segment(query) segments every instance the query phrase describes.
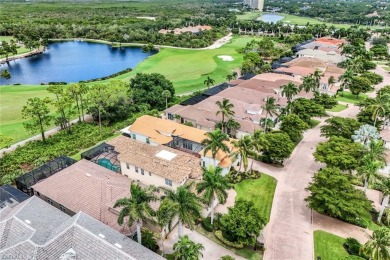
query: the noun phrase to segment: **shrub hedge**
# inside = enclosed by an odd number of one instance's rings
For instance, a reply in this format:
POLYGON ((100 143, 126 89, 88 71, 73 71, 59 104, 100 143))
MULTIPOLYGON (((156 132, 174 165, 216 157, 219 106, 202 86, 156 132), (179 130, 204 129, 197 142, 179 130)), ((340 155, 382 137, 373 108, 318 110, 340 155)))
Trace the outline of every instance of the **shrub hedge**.
POLYGON ((209 217, 205 218, 204 218, 201 223, 202 226, 206 231, 211 232, 213 231, 213 225, 211 223, 211 218, 209 217))
POLYGON ((223 243, 228 246, 239 249, 241 249, 245 246, 241 243, 228 241, 228 240, 224 238, 221 230, 218 230, 214 232, 214 235, 223 243))
POLYGON ((359 256, 360 255, 359 251, 360 251, 361 246, 360 242, 357 239, 350 237, 349 238, 348 237, 343 245, 347 252, 351 255, 355 255, 359 256))
POLYGON ((241 172, 237 174, 237 170, 233 169, 228 173, 227 177, 230 183, 236 184, 246 179, 256 179, 260 178, 262 173, 258 171, 254 170, 249 171, 245 172, 241 172))

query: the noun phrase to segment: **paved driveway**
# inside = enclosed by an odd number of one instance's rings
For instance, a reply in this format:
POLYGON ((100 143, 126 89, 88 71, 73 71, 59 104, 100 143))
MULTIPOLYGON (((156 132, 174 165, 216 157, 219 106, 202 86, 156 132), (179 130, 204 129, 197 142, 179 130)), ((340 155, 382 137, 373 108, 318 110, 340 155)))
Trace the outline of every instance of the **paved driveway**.
MULTIPOLYGON (((191 240, 197 243, 201 243, 204 247, 203 256, 201 259, 208 260, 219 260, 222 256, 227 255, 233 256, 237 260, 244 260, 244 258, 236 255, 232 252, 221 246, 209 239, 195 231, 187 228, 183 227, 183 234, 188 235, 191 240)), ((178 240, 178 230, 177 225, 174 230, 170 233, 169 238, 164 241, 164 248, 166 253, 173 253, 173 246, 178 240)))

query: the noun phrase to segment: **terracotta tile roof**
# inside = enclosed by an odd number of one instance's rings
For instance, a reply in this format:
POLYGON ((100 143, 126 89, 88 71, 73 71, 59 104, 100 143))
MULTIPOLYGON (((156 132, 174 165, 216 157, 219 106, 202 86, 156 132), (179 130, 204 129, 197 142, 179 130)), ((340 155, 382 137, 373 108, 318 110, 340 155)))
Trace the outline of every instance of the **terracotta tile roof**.
POLYGON ((201 159, 189 154, 166 146, 160 145, 155 146, 140 142, 124 136, 119 136, 106 143, 114 146, 116 151, 119 153, 118 158, 119 160, 141 168, 165 178, 170 179, 177 183, 181 183, 189 178, 198 178, 202 176, 201 159), (156 156, 159 152, 165 151, 177 155, 169 161, 156 156))
POLYGON ((178 123, 171 120, 163 119, 147 115, 145 115, 140 117, 129 127, 129 131, 133 132, 149 137, 151 141, 161 144, 166 144, 172 141, 174 136, 178 136, 184 139, 190 140, 195 142, 200 143, 205 139, 205 131, 178 123))
POLYGON ((344 39, 339 39, 331 37, 322 37, 315 40, 315 42, 329 43, 330 44, 336 45, 340 45, 346 42, 344 39))
POLYGON ((381 137, 384 141, 389 142, 390 142, 390 129, 385 129, 381 131, 380 134, 381 137))
POLYGON ((324 68, 327 66, 326 62, 323 61, 317 58, 309 57, 300 57, 298 58, 292 60, 292 61, 285 63, 283 63, 283 65, 288 66, 297 66, 309 68, 324 68))
POLYGON ((341 55, 336 53, 326 52, 319 50, 307 49, 303 49, 305 50, 298 51, 297 54, 298 56, 303 55, 311 57, 314 57, 322 60, 325 62, 331 62, 335 64, 339 63, 345 60, 345 59, 346 58, 341 55))
POLYGON ((282 74, 274 73, 266 73, 262 74, 259 74, 252 78, 253 79, 268 81, 275 82, 283 80, 290 82, 292 81, 294 82, 298 81, 299 83, 299 79, 296 77, 282 74))
POLYGON ((109 170, 92 162, 83 159, 40 182, 32 186, 34 190, 60 204, 76 213, 82 211, 116 230, 121 231, 122 227, 117 224, 117 220, 118 216, 113 207, 117 199, 130 195, 129 189, 131 181, 129 178, 109 170))
POLYGON ((345 72, 345 69, 337 67, 338 66, 327 66, 326 71, 325 69, 325 73, 332 73, 341 75, 342 74, 345 72))
POLYGON ((296 66, 292 66, 287 68, 285 67, 281 67, 275 70, 276 71, 286 73, 291 73, 295 75, 306 76, 307 76, 314 73, 316 69, 317 68, 311 68, 296 66))

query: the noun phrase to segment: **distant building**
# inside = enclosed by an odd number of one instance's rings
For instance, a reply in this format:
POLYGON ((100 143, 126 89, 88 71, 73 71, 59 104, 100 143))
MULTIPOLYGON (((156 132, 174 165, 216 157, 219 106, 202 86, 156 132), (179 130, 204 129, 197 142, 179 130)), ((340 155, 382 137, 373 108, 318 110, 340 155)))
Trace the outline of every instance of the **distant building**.
POLYGON ((191 26, 179 28, 174 28, 176 29, 170 30, 162 29, 158 31, 159 33, 163 34, 172 33, 178 35, 180 34, 189 32, 194 34, 198 34, 203 31, 211 30, 213 28, 210 26, 203 26, 199 25, 197 26, 191 26))
MULTIPOLYGON (((125 236, 105 225, 92 217, 80 211, 72 217, 64 213, 40 199, 34 196, 12 208, 8 207, 0 209, 0 259, 49 259, 72 260, 79 259, 88 260, 105 259, 128 260, 146 259, 151 260, 163 260, 164 258, 146 248, 125 236)), ((93 196, 93 192, 89 195, 93 196)))
POLYGON ((246 5, 252 9, 256 9, 262 11, 264 7, 264 0, 244 0, 244 5, 246 5))

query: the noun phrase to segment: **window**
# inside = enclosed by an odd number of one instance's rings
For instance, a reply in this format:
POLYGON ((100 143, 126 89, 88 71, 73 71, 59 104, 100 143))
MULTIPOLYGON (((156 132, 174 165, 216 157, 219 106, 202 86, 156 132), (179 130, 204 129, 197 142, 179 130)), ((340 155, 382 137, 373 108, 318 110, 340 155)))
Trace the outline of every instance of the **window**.
POLYGON ((149 144, 150 144, 150 139, 148 138, 146 138, 146 143, 149 144))
POLYGON ((167 116, 169 120, 173 120, 174 118, 172 114, 168 113, 167 116))
POLYGON ((129 169, 130 169, 129 163, 126 163, 126 168, 129 169))
POLYGON ((65 212, 65 207, 64 206, 60 204, 59 207, 61 211, 65 212))
POLYGON ((202 161, 203 167, 206 167, 205 161, 202 161))
POLYGON ((144 169, 141 169, 141 174, 144 175, 144 169))
POLYGON ((53 201, 49 198, 48 197, 47 202, 51 205, 53 205, 53 201))
POLYGON ((188 150, 192 150, 192 143, 187 141, 183 141, 183 148, 184 148, 188 150))
POLYGON ((132 138, 135 139, 136 139, 136 134, 132 134, 132 138))
POLYGON ((169 186, 172 186, 172 180, 168 179, 165 179, 165 184, 169 186))
POLYGON ((153 173, 149 172, 149 176, 152 176, 152 174, 153 173))
POLYGON ((138 172, 138 167, 135 166, 135 172, 138 173, 139 171, 138 172))

